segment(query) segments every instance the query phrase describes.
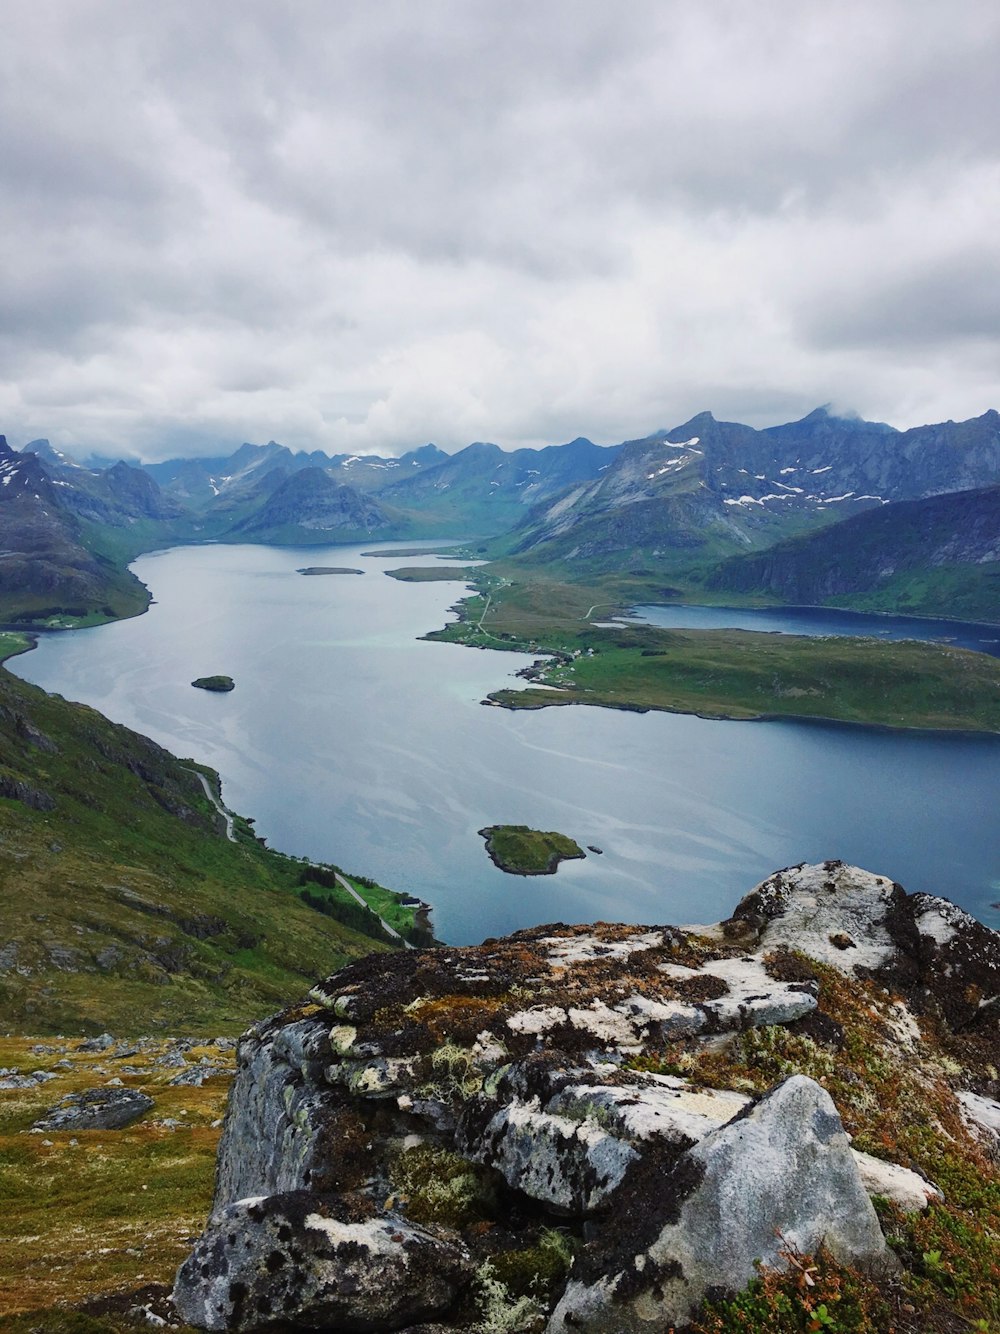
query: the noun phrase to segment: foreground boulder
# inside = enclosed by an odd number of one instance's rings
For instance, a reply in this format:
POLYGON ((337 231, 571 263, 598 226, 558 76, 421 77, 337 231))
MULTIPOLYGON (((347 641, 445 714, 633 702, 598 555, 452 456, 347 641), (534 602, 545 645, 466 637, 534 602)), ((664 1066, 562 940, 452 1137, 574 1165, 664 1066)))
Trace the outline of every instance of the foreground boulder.
POLYGON ((787 869, 762 882, 719 927, 549 926, 470 948, 383 953, 352 964, 315 987, 308 1002, 252 1028, 240 1042, 238 1070, 221 1142, 213 1218, 178 1276, 175 1298, 184 1320, 201 1328, 388 1330, 421 1327, 593 1334, 678 1327, 695 1315, 701 1302, 744 1287, 762 1265, 776 1270, 817 1251, 878 1283, 894 1266, 869 1196, 889 1197, 901 1212, 944 1206, 942 1194, 913 1157, 932 1122, 976 1172, 988 1170, 1000 1046, 994 1018, 1000 955, 997 936, 942 900, 909 895, 888 879, 833 862, 787 869))
POLYGON ((840 1118, 829 1096, 810 1079, 792 1077, 745 1112, 685 1153, 644 1200, 645 1208, 626 1229, 608 1235, 584 1253, 581 1277, 573 1276, 548 1325, 549 1334, 570 1334, 581 1329, 626 1334, 687 1319, 708 1292, 743 1287, 756 1275, 755 1261, 777 1268, 789 1246, 809 1255, 824 1245, 836 1260, 873 1269, 892 1263, 875 1212, 863 1188, 840 1118))
POLYGON ((468 1282, 471 1262, 461 1246, 443 1241, 403 1219, 390 1216, 351 1221, 348 1201, 300 1192, 241 1201, 218 1214, 178 1273, 173 1297, 180 1316, 194 1326, 211 1330, 254 1330, 281 1320, 309 1329, 331 1326, 347 1331, 390 1330, 445 1310, 453 1303, 460 1281, 468 1282))

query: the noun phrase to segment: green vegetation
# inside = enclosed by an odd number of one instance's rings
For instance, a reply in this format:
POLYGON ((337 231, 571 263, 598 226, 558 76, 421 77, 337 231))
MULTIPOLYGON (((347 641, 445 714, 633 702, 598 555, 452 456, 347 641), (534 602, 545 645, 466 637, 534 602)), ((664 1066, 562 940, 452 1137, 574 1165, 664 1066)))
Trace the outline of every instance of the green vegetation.
POLYGON ((498 1203, 495 1175, 490 1170, 470 1162, 448 1149, 426 1145, 420 1145, 400 1152, 392 1167, 392 1182, 397 1200, 411 1219, 422 1224, 437 1224, 454 1229, 460 1229, 489 1218, 495 1213, 498 1203))
POLYGON ((486 849, 494 864, 505 872, 521 875, 553 874, 562 860, 583 858, 586 854, 572 838, 553 831, 543 832, 521 825, 488 826, 478 832, 486 839, 486 849))
POLYGON ((465 548, 444 546, 437 548, 423 546, 412 548, 375 549, 361 553, 361 556, 390 558, 442 556, 450 558, 455 557, 467 556, 468 552, 465 548))
MULTIPOLYGON (((172 1041, 149 1042, 123 1059, 115 1053, 82 1053, 77 1040, 38 1044, 34 1038, 0 1038, 0 1067, 42 1071, 55 1076, 36 1088, 0 1091, 0 1308, 7 1316, 26 1311, 45 1312, 22 1325, 2 1322, 2 1329, 58 1329, 53 1303, 79 1302, 116 1289, 134 1290, 142 1282, 169 1283, 187 1248, 187 1238, 201 1227, 210 1205, 220 1118, 224 1110, 234 1055, 209 1040, 179 1055, 172 1041), (117 1073, 126 1086, 143 1090, 154 1099, 154 1108, 125 1130, 23 1133, 65 1095, 102 1085, 117 1073), (181 1065, 192 1069, 205 1057, 219 1073, 209 1076, 201 1086, 171 1083, 181 1065)), ((89 1326, 68 1324, 66 1330, 92 1331, 89 1326)), ((95 1322, 95 1331, 119 1327, 95 1322)))
POLYGON ((782 1273, 762 1267, 759 1275, 738 1297, 706 1303, 690 1330, 690 1334, 725 1334, 737 1330, 760 1334, 815 1334, 821 1330, 837 1334, 880 1334, 895 1328, 892 1309, 879 1283, 872 1277, 838 1265, 825 1250, 814 1256, 801 1254, 789 1243, 781 1253, 787 1267, 782 1273))
POLYGON ((736 555, 705 574, 707 587, 775 596, 782 601, 1000 622, 1000 563, 995 558, 1000 512, 1000 486, 993 486, 893 503, 859 513, 832 526, 780 542, 759 553, 736 555))
POLYGON ((402 582, 470 582, 477 567, 447 566, 437 566, 433 567, 404 567, 384 571, 387 575, 402 582))
POLYGON ((532 684, 526 689, 503 689, 490 695, 491 702, 510 708, 537 708, 576 704, 642 710, 653 709, 738 719, 787 717, 824 719, 894 727, 1000 731, 1000 660, 954 647, 907 641, 786 636, 733 630, 685 631, 628 625, 598 626, 594 623, 653 593, 647 584, 623 577, 587 587, 539 578, 524 582, 505 565, 471 572, 477 592, 459 605, 459 620, 426 637, 440 641, 550 655, 522 673, 532 684))
POLYGON ((17 655, 31 650, 34 646, 32 640, 26 635, 19 632, 0 631, 0 663, 17 655))
POLYGON ((875 590, 838 597, 835 604, 861 611, 882 612, 1000 623, 1000 563, 970 565, 958 565, 901 572, 887 579, 875 590))
POLYGON ((363 930, 374 938, 392 942, 392 937, 384 930, 379 919, 385 922, 410 943, 416 945, 432 945, 436 943, 427 919, 428 907, 422 902, 405 893, 387 889, 368 877, 348 874, 332 864, 317 864, 302 858, 299 876, 300 898, 312 908, 347 924, 363 930), (366 902, 367 908, 362 908, 346 886, 366 902))
POLYGON ((217 789, 218 776, 190 761, 180 762, 153 743, 85 708, 50 695, 0 671, 0 933, 7 968, 0 975, 0 1006, 7 1031, 45 1033, 239 1031, 252 1019, 304 994, 315 978, 384 944, 380 928, 363 919, 348 926, 300 901, 302 863, 261 846, 247 823, 237 818, 233 843, 201 784, 200 773, 217 789))
POLYGON ((808 717, 896 727, 1000 731, 1000 661, 961 649, 921 643, 777 636, 741 631, 659 631, 627 627, 617 631, 593 631, 580 638, 584 648, 568 660, 562 656, 529 671, 537 687, 524 691, 502 690, 489 698, 513 709, 580 703, 630 709, 658 709, 727 718, 808 717))
POLYGON ((191 682, 191 686, 212 692, 229 692, 235 688, 235 683, 232 677, 224 675, 212 675, 201 677, 191 682))

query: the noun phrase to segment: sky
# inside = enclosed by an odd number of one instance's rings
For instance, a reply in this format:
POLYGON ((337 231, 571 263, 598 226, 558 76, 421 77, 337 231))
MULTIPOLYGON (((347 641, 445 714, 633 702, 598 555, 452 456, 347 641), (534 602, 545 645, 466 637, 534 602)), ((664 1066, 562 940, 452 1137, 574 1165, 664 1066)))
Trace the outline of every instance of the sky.
POLYGON ((680 424, 701 410, 759 426, 798 418, 821 403, 901 427, 978 415, 1000 404, 1000 13, 996 0, 760 0, 503 0, 321 0, 124 4, 119 0, 10 0, 0 43, 0 428, 15 447, 42 435, 61 448, 146 458, 225 453, 245 440, 336 452, 397 454, 431 440, 449 451, 481 438, 512 448, 587 437, 607 444, 680 424))

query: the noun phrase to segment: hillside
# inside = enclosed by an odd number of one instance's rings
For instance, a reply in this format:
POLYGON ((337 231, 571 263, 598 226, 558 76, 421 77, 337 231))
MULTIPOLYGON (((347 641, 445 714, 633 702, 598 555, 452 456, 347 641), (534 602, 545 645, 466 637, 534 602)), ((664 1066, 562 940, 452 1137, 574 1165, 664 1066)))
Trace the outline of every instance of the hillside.
POLYGON ((229 533, 230 540, 249 540, 287 542, 343 541, 353 537, 366 537, 391 527, 392 520, 375 498, 364 495, 353 487, 337 481, 321 468, 309 467, 283 478, 254 512, 233 526, 229 533))
MULTIPOLYGON (((1000 477, 1000 417, 992 410, 970 421, 941 423, 904 431, 818 409, 799 421, 761 430, 701 413, 677 427, 606 448, 581 437, 562 445, 510 451, 479 441, 449 456, 430 444, 396 458, 295 452, 276 442, 243 445, 229 456, 164 462, 136 468, 120 461, 101 468, 83 468, 40 439, 16 456, 4 447, 10 481, 0 489, 5 568, 0 568, 0 615, 99 619, 141 611, 148 598, 124 568, 138 553, 175 542, 204 541, 324 544, 369 538, 475 537, 480 553, 507 558, 523 569, 552 571, 572 582, 624 577, 656 587, 703 588, 705 573, 730 557, 756 552, 879 507, 998 484, 1000 477)), ((879 605, 984 616, 981 596, 962 576, 887 585, 879 605)), ((934 519, 946 547, 947 510, 934 519)), ((747 593, 767 595, 747 573, 747 593)), ((768 578, 791 581, 776 565, 768 578)))
POLYGON ((5 1030, 52 1033, 239 1031, 254 1015, 300 994, 316 971, 388 946, 375 918, 331 888, 330 871, 309 867, 261 847, 245 822, 236 820, 236 842, 231 842, 204 786, 216 777, 83 706, 47 694, 0 669, 0 998, 5 1030), (314 896, 315 908, 302 901, 303 891, 314 896))
POLYGON ((727 560, 706 578, 707 589, 774 596, 786 602, 813 605, 828 603, 870 609, 895 609, 928 615, 944 615, 1000 621, 1000 485, 890 504, 852 517, 820 531, 776 544, 768 550, 727 560))
POLYGON ((19 454, 9 448, 4 436, 0 440, 0 620, 45 620, 53 617, 100 620, 132 615, 144 609, 148 602, 147 590, 134 576, 87 541, 87 527, 65 502, 64 494, 73 488, 52 479, 40 459, 32 454, 19 454))
POLYGON ((599 477, 616 457, 619 447, 601 447, 582 437, 565 444, 541 448, 504 451, 497 444, 476 442, 417 475, 392 481, 379 495, 385 502, 419 514, 443 533, 452 535, 463 532, 485 537, 503 534, 516 525, 532 507, 565 493, 568 487, 599 477))
POLYGON ((527 564, 558 562, 570 577, 587 577, 623 568, 636 573, 684 573, 731 554, 765 548, 786 537, 894 501, 995 483, 1000 474, 1000 418, 994 410, 966 423, 950 422, 899 433, 887 425, 836 416, 820 408, 800 421, 760 431, 738 423, 719 422, 707 411, 674 429, 624 444, 601 477, 571 489, 548 505, 538 505, 497 549, 527 564))

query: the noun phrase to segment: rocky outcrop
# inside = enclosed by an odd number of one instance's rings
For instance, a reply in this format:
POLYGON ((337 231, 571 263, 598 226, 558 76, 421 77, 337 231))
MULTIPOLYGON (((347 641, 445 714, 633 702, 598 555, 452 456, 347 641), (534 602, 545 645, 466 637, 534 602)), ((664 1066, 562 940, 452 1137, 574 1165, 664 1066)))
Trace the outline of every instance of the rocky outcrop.
POLYGON ((123 1128, 142 1116, 154 1106, 153 1099, 136 1089, 111 1086, 68 1095, 54 1108, 33 1124, 35 1130, 56 1131, 108 1130, 123 1128))
POLYGON ((183 1317, 197 1327, 390 1330, 432 1319, 434 1328, 532 1330, 579 1334, 680 1327, 705 1299, 744 1287, 761 1265, 780 1271, 792 1257, 818 1252, 868 1275, 890 1275, 895 1265, 869 1197, 890 1198, 900 1210, 920 1211, 943 1198, 885 1130, 853 1147, 842 1114, 857 1134, 881 1093, 865 1082, 890 1076, 902 1105, 926 1089, 935 1102, 915 1110, 922 1132, 931 1114, 977 1163, 991 1150, 998 1040, 993 1010, 1000 970, 999 938, 943 900, 908 894, 888 879, 834 862, 786 869, 761 884, 718 927, 546 926, 474 947, 371 956, 316 985, 308 1003, 260 1024, 244 1036, 220 1151, 214 1217, 177 1279, 176 1300, 183 1317), (941 1082, 944 1057, 965 1083, 956 1090, 941 1082))
POLYGON ((353 1219, 338 1201, 300 1192, 240 1201, 219 1214, 182 1267, 175 1288, 175 1303, 182 1318, 202 1329, 257 1329, 287 1319, 310 1329, 332 1326, 343 1331, 394 1329, 449 1308, 461 1283, 471 1276, 470 1258, 461 1246, 431 1235, 424 1229, 397 1218, 353 1219))
POLYGON ((583 1329, 606 1332, 648 1331, 651 1319, 660 1324, 684 1321, 707 1293, 723 1288, 742 1289, 755 1275, 757 1261, 775 1267, 789 1243, 805 1254, 824 1246, 842 1263, 891 1264, 876 1214, 863 1188, 841 1121, 829 1096, 813 1081, 796 1075, 685 1153, 663 1177, 660 1190, 644 1200, 644 1212, 623 1232, 609 1230, 584 1253, 581 1277, 573 1276, 548 1326, 549 1334, 568 1334, 583 1329))

